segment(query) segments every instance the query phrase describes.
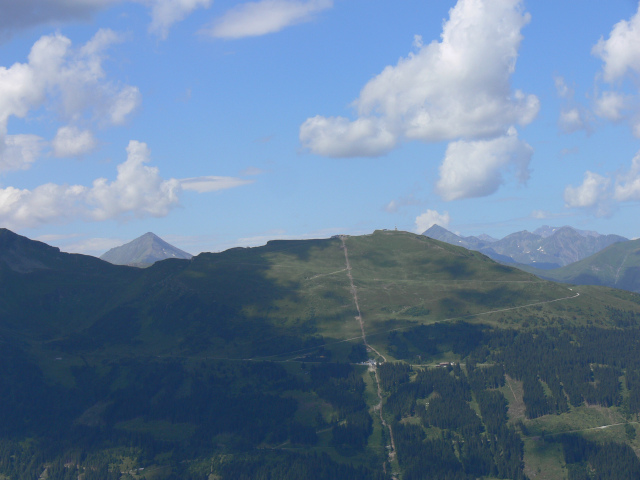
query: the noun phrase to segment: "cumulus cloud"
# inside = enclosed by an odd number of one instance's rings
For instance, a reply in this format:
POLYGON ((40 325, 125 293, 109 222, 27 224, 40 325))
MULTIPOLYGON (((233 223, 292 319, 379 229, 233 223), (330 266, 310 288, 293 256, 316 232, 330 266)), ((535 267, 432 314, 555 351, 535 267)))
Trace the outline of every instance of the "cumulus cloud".
POLYGON ((313 153, 329 156, 375 156, 385 154, 402 140, 420 140, 430 142, 461 138, 470 139, 487 138, 504 135, 509 127, 514 124, 527 125, 534 119, 539 109, 539 100, 534 96, 511 90, 510 78, 514 70, 522 35, 520 31, 529 22, 529 15, 522 12, 521 0, 459 0, 444 25, 440 40, 424 45, 422 39, 413 42, 418 51, 400 59, 396 66, 389 66, 365 85, 354 105, 359 116, 354 122, 342 117, 313 117, 304 122, 300 130, 300 142, 313 153))
MULTIPOLYGON (((45 147, 46 143, 42 138, 36 135, 20 134, 18 135, 6 135, 4 138, 4 145, 0 143, 0 172, 5 171, 27 169, 36 161, 45 147)), ((0 131, 0 141, 3 139, 0 131)))
POLYGON ((0 188, 0 218, 3 224, 11 228, 34 227, 46 223, 67 221, 79 213, 78 203, 82 200, 86 192, 85 187, 79 186, 58 185, 49 183, 38 187, 32 190, 13 188, 15 187, 0 188))
MULTIPOLYGON (((54 25, 77 21, 87 21, 96 13, 118 3, 122 3, 128 0, 0 0, 0 40, 7 39, 15 32, 40 25, 54 25)), ((163 38, 167 36, 170 27, 183 19, 198 8, 207 8, 213 0, 129 0, 138 3, 146 4, 151 10, 151 22, 149 30, 163 38)))
POLYGON ((388 130, 384 122, 376 118, 360 118, 354 121, 339 117, 328 117, 316 116, 305 121, 300 129, 300 139, 303 145, 315 153, 335 158, 369 156, 374 157, 386 154, 396 146, 398 140, 396 135, 388 130))
POLYGON ((628 172, 620 174, 617 179, 614 191, 614 199, 618 201, 640 201, 640 152, 632 159, 632 164, 628 172))
POLYGON ((582 185, 574 188, 571 184, 565 188, 564 197, 566 207, 584 208, 592 211, 599 216, 605 216, 611 213, 617 202, 640 202, 640 151, 634 157, 628 170, 623 170, 605 176, 589 171, 585 173, 582 185))
POLYGON ((444 228, 448 227, 450 223, 450 216, 448 212, 444 212, 443 214, 438 213, 437 211, 428 209, 426 212, 420 215, 415 219, 416 231, 419 234, 421 234, 435 224, 436 224, 444 228))
POLYGON ((66 126, 58 129, 57 133, 52 142, 53 154, 57 157, 71 157, 80 156, 89 153, 97 146, 97 142, 91 131, 87 130, 81 131, 76 127, 72 126, 66 126))
POLYGON ((587 124, 584 117, 584 112, 577 107, 570 108, 561 110, 559 121, 559 125, 561 130, 566 133, 572 133, 579 130, 583 130, 587 128, 587 124))
POLYGON ((592 50, 592 54, 601 59, 603 63, 601 78, 606 82, 610 84, 611 88, 603 90, 594 100, 594 111, 599 116, 614 122, 628 121, 635 137, 640 138, 640 96, 637 91, 637 80, 640 73, 640 3, 638 9, 630 20, 622 20, 615 24, 606 40, 602 36, 592 50), (634 91, 630 93, 625 88, 625 79, 631 79, 634 91))
MULTIPOLYGON (((0 223, 11 228, 35 227, 47 223, 62 223, 77 219, 92 221, 101 221, 113 219, 126 220, 135 217, 141 218, 149 216, 160 217, 165 216, 179 204, 179 199, 183 189, 183 181, 176 179, 163 180, 157 168, 146 165, 150 160, 150 151, 144 142, 131 141, 127 148, 127 160, 117 166, 117 177, 112 182, 105 178, 97 178, 91 186, 73 185, 44 184, 32 190, 13 188, 15 187, 0 188, 0 223)), ((248 183, 225 181, 214 189, 231 188, 248 183)), ((203 177, 200 183, 205 184, 213 179, 226 177, 203 177)), ((192 184, 199 180, 189 179, 192 184)), ((196 191, 210 191, 205 189, 196 191)))
POLYGON ((289 26, 309 21, 314 18, 314 15, 333 6, 333 0, 263 0, 255 2, 249 2, 241 4, 230 10, 202 32, 213 37, 233 39, 254 36, 258 36, 277 32, 289 26))
POLYGON ((611 83, 621 78, 631 70, 637 74, 640 73, 640 4, 639 10, 629 21, 623 20, 615 24, 607 40, 601 37, 597 44, 592 48, 592 53, 604 61, 603 71, 604 81, 611 83))
POLYGON ((174 179, 163 180, 160 176, 157 168, 144 165, 150 160, 150 151, 145 143, 131 141, 127 148, 127 161, 117 166, 118 175, 115 181, 110 182, 105 178, 100 178, 94 181, 91 189, 87 190, 86 201, 91 206, 90 215, 94 220, 103 220, 120 217, 129 214, 139 217, 152 216, 159 217, 167 215, 170 209, 177 204, 180 191, 180 182, 174 179))
POLYGON ((582 208, 587 209, 593 212, 598 216, 606 216, 610 214, 611 208, 610 202, 611 194, 610 189, 612 181, 608 178, 587 170, 584 175, 583 183, 580 186, 574 187, 570 185, 565 188, 564 195, 565 206, 571 208, 582 208))
MULTIPOLYGON (((16 63, 9 67, 0 66, 0 170, 27 168, 33 161, 37 143, 33 136, 14 136, 14 140, 7 134, 10 117, 25 118, 32 111, 44 106, 57 113, 60 118, 72 123, 88 116, 95 123, 103 123, 107 126, 121 124, 133 113, 140 103, 140 93, 137 87, 117 84, 108 80, 102 66, 106 48, 124 39, 111 30, 104 29, 97 32, 91 40, 79 48, 73 48, 70 40, 60 34, 42 36, 32 47, 26 63, 16 63), (20 149, 12 148, 19 139, 20 149), (25 152, 21 160, 17 155, 19 151, 25 152), (25 148, 27 138, 31 147, 25 148)), ((76 140, 84 140, 83 149, 88 150, 91 132, 79 132, 69 125, 60 130, 53 143, 56 156, 71 147, 69 141, 71 135, 75 133, 76 140)))
POLYGON ((526 182, 530 176, 528 167, 533 151, 532 147, 518 138, 515 129, 511 129, 507 135, 489 140, 468 141, 462 140, 449 144, 446 152, 444 161, 440 168, 440 178, 436 186, 437 192, 446 200, 452 200, 486 196, 495 192, 505 180, 504 173, 512 173, 520 183, 526 182))
POLYGON ((590 130, 590 116, 587 110, 582 105, 578 105, 574 99, 574 90, 566 84, 564 78, 560 76, 555 76, 554 81, 558 96, 563 99, 565 104, 561 110, 558 124, 562 132, 567 133, 572 133, 579 130, 590 130))
POLYGON ((152 13, 152 21, 149 29, 163 38, 167 37, 170 28, 173 24, 182 20, 195 10, 199 8, 208 8, 213 0, 142 0, 146 3, 151 5, 152 13))
POLYGON ((141 96, 137 87, 129 86, 125 86, 113 96, 107 107, 108 116, 106 117, 115 125, 121 125, 125 123, 130 115, 132 113, 138 108, 141 102, 141 96))
POLYGON ((625 112, 628 108, 629 104, 632 99, 630 97, 617 92, 606 91, 594 100, 594 107, 595 113, 599 116, 615 122, 620 121, 624 118, 625 112))

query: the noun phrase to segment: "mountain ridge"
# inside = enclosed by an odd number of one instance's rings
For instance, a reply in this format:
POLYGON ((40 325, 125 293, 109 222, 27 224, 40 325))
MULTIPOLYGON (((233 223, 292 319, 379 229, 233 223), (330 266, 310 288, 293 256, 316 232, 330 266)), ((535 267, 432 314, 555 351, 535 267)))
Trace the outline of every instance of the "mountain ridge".
MULTIPOLYGON (((0 475, 10 478, 76 478, 117 480, 123 471, 138 471, 137 478, 168 480, 176 478, 257 478, 254 465, 275 473, 267 478, 350 478, 361 480, 389 480, 389 468, 398 473, 424 471, 424 433, 433 427, 477 446, 487 439, 481 419, 493 433, 491 448, 480 451, 488 465, 468 478, 490 478, 494 463, 504 470, 491 478, 526 478, 522 472, 550 460, 544 454, 523 456, 522 442, 562 433, 562 428, 580 429, 572 415, 584 411, 583 398, 604 408, 594 422, 612 422, 604 389, 593 390, 588 373, 591 352, 607 349, 593 375, 601 386, 619 357, 616 346, 624 342, 625 362, 631 366, 635 343, 640 344, 640 295, 599 287, 567 287, 496 262, 478 252, 408 232, 378 231, 365 235, 309 240, 273 240, 262 246, 199 254, 190 260, 165 260, 144 269, 113 265, 93 257, 61 253, 58 249, 0 230, 0 358, 7 367, 0 370, 0 450, 0 475), (508 424, 511 384, 533 394, 522 397, 526 407, 522 428, 508 424), (566 365, 565 356, 576 354, 571 334, 582 350, 596 341, 580 358, 580 370, 573 366, 549 378, 547 365, 566 365), (310 465, 310 471, 334 471, 319 477, 303 474, 275 477, 282 466, 310 465), (6 266, 11 255, 46 266, 23 273, 6 266), (543 378, 551 390, 553 402, 536 379, 543 378), (471 390, 475 391, 481 414, 472 408, 471 390), (560 379, 571 389, 569 407, 560 379), (388 464, 389 454, 396 453, 401 463, 388 464), (510 457, 511 473, 503 469, 505 456, 510 457), (294 446, 285 454, 281 445, 294 446), (516 445, 520 453, 507 455, 516 445)), ((428 464, 449 474, 477 467, 477 455, 456 457, 451 441, 432 440, 450 453, 448 463, 435 456, 428 464)), ((613 396, 619 391, 616 372, 613 396)))
POLYGON ((583 285, 600 285, 640 293, 640 239, 613 244, 599 252, 579 261, 560 268, 549 270, 538 270, 534 268, 522 268, 545 279, 559 282, 583 285))
POLYGON ((562 267, 583 259, 613 244, 629 240, 617 235, 603 235, 596 232, 579 230, 569 226, 557 227, 543 226, 533 232, 523 231, 515 232, 495 241, 487 241, 475 236, 464 237, 452 233, 440 226, 434 225, 422 234, 429 237, 482 252, 491 258, 502 263, 527 265, 544 270, 562 267))
POLYGON ((192 259, 192 255, 170 244, 151 232, 147 233, 123 245, 111 249, 99 257, 100 259, 116 265, 125 265, 141 267, 149 266, 159 261, 172 258, 177 259, 192 259))

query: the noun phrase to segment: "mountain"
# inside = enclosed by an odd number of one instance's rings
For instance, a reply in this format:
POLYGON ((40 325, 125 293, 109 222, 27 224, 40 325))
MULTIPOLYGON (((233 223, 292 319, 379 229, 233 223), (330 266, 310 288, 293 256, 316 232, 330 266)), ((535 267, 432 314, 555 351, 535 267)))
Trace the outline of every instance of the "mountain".
POLYGON ((91 268, 100 268, 102 263, 94 257, 84 255, 63 253, 57 248, 38 241, 34 241, 16 234, 8 229, 0 228, 0 267, 3 266, 16 272, 27 273, 39 270, 71 269, 83 264, 91 268))
POLYGON ((531 269, 527 270, 551 280, 581 285, 601 285, 640 293, 640 240, 632 240, 626 242, 616 243, 589 257, 569 265, 553 270, 538 271, 531 269))
POLYGON ((492 243, 497 241, 498 239, 492 237, 486 234, 482 234, 476 237, 477 238, 482 241, 488 243, 492 243))
POLYGON ((527 265, 541 269, 552 269, 567 265, 585 258, 615 243, 628 241, 626 238, 616 235, 602 235, 597 232, 578 230, 568 226, 560 227, 543 226, 532 233, 527 231, 516 232, 498 240, 488 240, 484 237, 462 237, 454 234, 441 227, 435 225, 422 234, 436 239, 482 252, 491 258, 502 263, 527 265))
POLYGON ((636 353, 640 345, 640 295, 601 287, 561 285, 498 263, 477 252, 408 232, 378 231, 368 235, 309 240, 270 241, 265 246, 199 254, 190 260, 168 259, 144 269, 116 265, 91 257, 70 254, 0 229, 0 478, 99 479, 249 478, 386 480, 395 478, 526 478, 532 472, 555 479, 564 468, 601 476, 613 468, 624 478, 640 478, 640 467, 631 447, 635 424, 624 425, 626 415, 640 414, 640 365, 636 353), (598 443, 602 425, 611 425, 607 443, 598 443), (583 436, 557 434, 588 429, 583 436), (613 457, 615 466, 601 463, 613 457))
POLYGON ((454 245, 463 247, 474 250, 478 250, 486 245, 496 240, 488 236, 482 237, 469 236, 467 237, 457 235, 436 224, 435 224, 422 234, 428 237, 454 245))
MULTIPOLYGON (((552 235, 561 228, 565 227, 551 227, 546 225, 541 227, 533 231, 534 234, 539 235, 545 238, 552 235)), ((581 235, 587 237, 591 236, 594 237, 598 237, 602 235, 595 231, 591 231, 576 229, 572 227, 571 228, 581 235)))
POLYGON ((148 232, 140 237, 126 244, 111 249, 102 255, 100 259, 116 265, 147 266, 159 261, 171 258, 180 259, 191 259, 192 255, 177 248, 171 245, 152 233, 148 232))

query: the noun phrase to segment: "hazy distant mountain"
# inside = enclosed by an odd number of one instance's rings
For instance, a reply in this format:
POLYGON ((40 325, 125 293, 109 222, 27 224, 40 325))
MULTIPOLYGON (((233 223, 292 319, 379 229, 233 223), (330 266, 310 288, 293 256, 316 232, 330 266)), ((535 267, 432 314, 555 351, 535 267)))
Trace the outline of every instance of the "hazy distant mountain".
POLYGON ((457 235, 436 224, 435 224, 422 234, 428 237, 454 245, 460 246, 474 250, 478 250, 482 247, 492 242, 479 237, 471 236, 466 237, 457 235))
POLYGON ((479 251, 494 259, 503 263, 516 263, 533 266, 540 269, 554 269, 573 263, 588 257, 615 243, 629 240, 617 235, 602 235, 596 232, 579 230, 568 226, 558 227, 543 226, 532 233, 527 231, 516 232, 498 240, 484 235, 477 237, 473 236, 467 237, 458 236, 435 224, 423 234, 432 238, 452 244, 479 251))
POLYGON ((598 237, 602 235, 597 232, 593 231, 582 230, 571 227, 551 227, 546 225, 537 229, 532 233, 539 235, 545 238, 550 236, 562 228, 572 228, 576 232, 581 235, 585 237, 598 237))
POLYGON ((538 271, 533 269, 526 269, 529 271, 547 279, 581 285, 601 285, 640 293, 640 240, 633 240, 625 242, 616 243, 591 256, 575 263, 553 270, 538 271))
POLYGON ((153 233, 149 232, 138 238, 124 245, 111 249, 100 257, 103 260, 113 264, 119 265, 148 266, 158 261, 171 258, 184 259, 191 259, 192 255, 177 248, 164 241, 153 233))
POLYGON ((492 237, 486 234, 482 234, 476 237, 477 239, 484 241, 488 243, 492 243, 497 241, 498 239, 492 237))

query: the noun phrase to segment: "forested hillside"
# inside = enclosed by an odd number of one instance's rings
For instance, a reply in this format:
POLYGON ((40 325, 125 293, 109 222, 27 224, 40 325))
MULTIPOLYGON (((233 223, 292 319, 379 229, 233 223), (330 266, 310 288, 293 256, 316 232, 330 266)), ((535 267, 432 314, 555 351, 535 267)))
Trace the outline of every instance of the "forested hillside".
POLYGON ((640 411, 640 296, 631 293, 596 287, 566 287, 496 263, 481 254, 406 232, 375 231, 372 235, 303 241, 274 241, 262 247, 199 255, 190 260, 165 260, 143 270, 111 265, 90 257, 66 254, 3 230, 0 235, 0 402, 0 478, 266 479, 599 478, 633 478, 639 475, 637 422, 640 411))

